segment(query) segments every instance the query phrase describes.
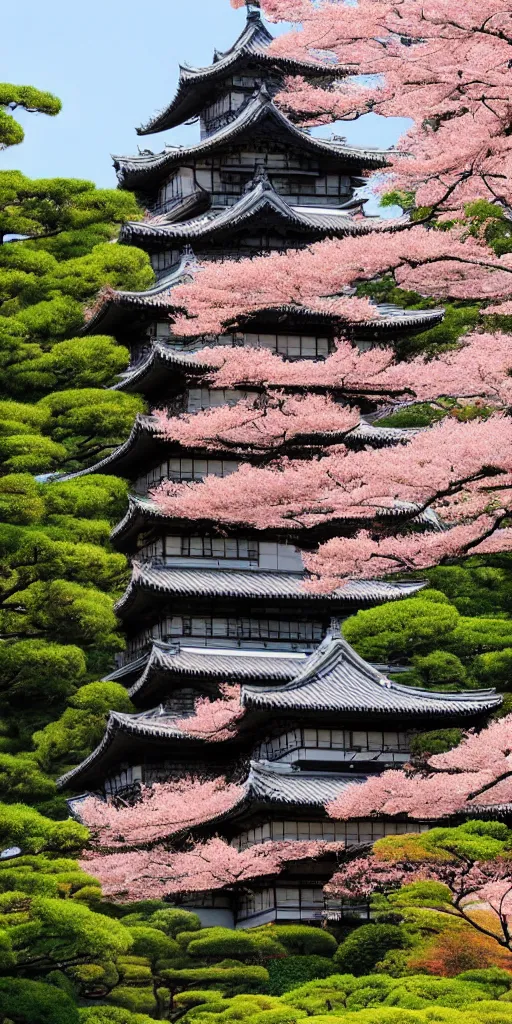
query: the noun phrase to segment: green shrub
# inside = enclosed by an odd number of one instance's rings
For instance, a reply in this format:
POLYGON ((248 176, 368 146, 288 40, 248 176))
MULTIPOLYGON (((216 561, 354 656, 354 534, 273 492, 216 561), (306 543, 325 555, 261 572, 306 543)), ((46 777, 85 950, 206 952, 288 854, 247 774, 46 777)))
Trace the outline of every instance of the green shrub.
POLYGON ((367 924, 356 929, 339 947, 334 956, 334 961, 342 972, 346 971, 358 976, 367 974, 373 970, 377 962, 381 960, 388 950, 405 948, 410 942, 403 928, 399 926, 390 924, 367 924))
POLYGON ((5 1021, 13 1020, 29 1024, 79 1024, 79 1020, 77 1008, 67 994, 54 986, 29 980, 9 977, 0 979, 0 1020, 5 1021))
POLYGON ((300 986, 306 981, 328 977, 332 973, 333 967, 332 960, 326 957, 314 955, 306 956, 296 956, 292 955, 287 957, 268 961, 267 966, 269 977, 269 993, 277 996, 300 986))
POLYGON ((148 987, 138 987, 118 986, 106 997, 109 1002, 134 1012, 144 1014, 153 1015, 158 1008, 152 986, 148 987))
POLYGON ((153 977, 149 959, 143 964, 136 962, 140 959, 135 957, 133 962, 130 957, 120 958, 117 963, 120 979, 128 984, 152 984, 153 977))
POLYGON ((439 650, 435 650, 425 656, 415 656, 411 661, 421 684, 428 688, 439 690, 440 689, 458 690, 463 689, 467 686, 468 678, 467 670, 459 658, 454 654, 439 650))
POLYGON ((272 928, 261 930, 260 934, 271 934, 289 953, 305 956, 314 954, 325 957, 332 957, 337 950, 337 943, 335 939, 330 933, 323 929, 315 927, 297 924, 298 925, 279 925, 272 928))
POLYGON ((285 953, 284 946, 279 943, 277 936, 281 929, 264 930, 247 930, 235 931, 231 929, 220 927, 211 927, 191 934, 185 933, 190 936, 185 942, 183 933, 177 936, 177 941, 182 948, 186 947, 187 953, 191 957, 204 959, 215 958, 235 957, 239 959, 253 959, 285 953))
POLYGON ((154 1024, 154 1017, 151 1017, 146 1014, 133 1013, 119 1007, 102 1005, 98 1006, 89 1007, 79 1010, 79 1016, 80 1024, 154 1024))
POLYGON ((158 929, 146 926, 130 926, 129 930, 134 939, 134 943, 132 947, 132 951, 134 955, 146 956, 153 962, 159 959, 167 958, 171 958, 179 953, 179 948, 176 942, 158 929))
POLYGON ((270 1009, 255 1015, 251 1018, 251 1024, 295 1024, 295 1022, 306 1017, 304 1012, 295 1008, 283 1006, 278 1009, 270 1009))
POLYGON ((485 687, 492 686, 501 691, 506 691, 510 689, 512 681, 512 648, 506 648, 500 651, 497 651, 481 654, 475 658, 472 666, 472 670, 475 678, 479 685, 485 687))
POLYGON ((227 996, 232 996, 244 993, 255 993, 266 991, 268 985, 269 975, 267 970, 261 966, 250 966, 242 964, 234 967, 232 961, 223 961, 213 966, 177 970, 169 969, 160 970, 161 977, 172 991, 177 991, 189 988, 198 989, 210 988, 215 989, 227 996))
POLYGON ((158 929, 164 932, 174 939, 178 933, 189 932, 193 933, 201 930, 201 922, 199 916, 193 913, 176 908, 159 909, 148 917, 147 923, 150 927, 158 929))
POLYGON ((252 1022, 252 1018, 261 1012, 272 1010, 283 1010, 283 1005, 278 998, 261 994, 241 994, 232 998, 220 999, 218 1003, 212 1001, 205 1004, 192 1007, 187 1013, 184 1019, 188 1024, 226 1024, 232 1024, 247 1020, 252 1022))
POLYGON ((443 753, 456 747, 461 741, 463 737, 463 730, 456 728, 450 729, 439 729, 419 734, 412 739, 410 747, 412 755, 418 757, 443 753))
POLYGON ((225 1005, 221 995, 217 990, 189 990, 175 995, 173 1002, 175 1007, 183 1010, 202 1005, 207 1003, 211 1007, 214 1003, 216 1006, 225 1005))

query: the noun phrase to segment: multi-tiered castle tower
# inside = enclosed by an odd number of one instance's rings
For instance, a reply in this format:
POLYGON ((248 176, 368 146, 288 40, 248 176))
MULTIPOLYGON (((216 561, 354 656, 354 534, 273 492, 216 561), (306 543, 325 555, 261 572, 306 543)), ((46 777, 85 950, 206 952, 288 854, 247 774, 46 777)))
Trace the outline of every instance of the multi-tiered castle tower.
MULTIPOLYGON (((340 636, 339 621, 359 609, 413 594, 421 583, 353 582, 329 596, 306 592, 301 551, 326 538, 311 531, 261 531, 164 518, 148 494, 161 480, 188 481, 235 472, 244 460, 257 464, 262 455, 250 450, 213 451, 207 444, 186 447, 160 436, 150 410, 165 407, 173 414, 199 412, 248 397, 250 391, 213 387, 199 353, 206 344, 265 347, 286 359, 321 360, 332 351, 338 324, 332 318, 297 307, 261 312, 236 331, 218 338, 180 339, 170 333, 173 287, 191 278, 197 261, 229 259, 303 246, 314 240, 373 230, 374 219, 365 217, 359 190, 366 170, 385 164, 385 153, 348 147, 342 139, 317 139, 288 120, 272 101, 286 74, 326 78, 326 68, 275 58, 268 50, 271 39, 255 3, 249 3, 245 29, 228 52, 217 53, 209 68, 182 68, 176 97, 138 133, 155 134, 194 118, 200 121, 201 141, 192 147, 168 146, 161 152, 114 158, 120 186, 136 190, 149 214, 144 221, 125 225, 120 241, 146 249, 155 268, 156 284, 145 293, 109 292, 98 304, 86 330, 113 334, 132 351, 131 365, 115 387, 145 396, 149 415, 139 416, 127 441, 90 471, 118 474, 131 480, 132 495, 126 516, 113 532, 113 543, 134 560, 132 580, 117 609, 127 632, 127 651, 109 678, 123 682, 139 711, 134 715, 112 714, 102 743, 86 760, 61 780, 61 786, 99 791, 109 798, 133 796, 139 786, 195 770, 245 777, 243 800, 211 828, 241 849, 271 839, 323 839, 357 843, 413 827, 399 819, 332 823, 323 806, 353 780, 407 760, 411 737, 418 730, 463 722, 478 724, 500 700, 489 692, 447 695, 410 689, 390 682, 382 671, 365 663, 340 636), (189 734, 175 722, 192 712, 198 695, 215 697, 225 683, 239 683, 245 715, 233 736, 221 742, 189 734)), ((323 914, 322 885, 333 864, 302 862, 252 888, 188 900, 208 920, 245 926, 272 920, 314 920, 323 914)), ((403 312, 393 307, 379 307, 377 318, 356 328, 353 343, 369 347, 439 322, 443 311, 403 312)), ((363 421, 343 440, 353 446, 395 444, 404 434, 363 421)), ((289 452, 303 459, 318 454, 328 439, 319 437, 289 452)), ((418 520, 418 528, 432 527, 427 518, 418 520)))

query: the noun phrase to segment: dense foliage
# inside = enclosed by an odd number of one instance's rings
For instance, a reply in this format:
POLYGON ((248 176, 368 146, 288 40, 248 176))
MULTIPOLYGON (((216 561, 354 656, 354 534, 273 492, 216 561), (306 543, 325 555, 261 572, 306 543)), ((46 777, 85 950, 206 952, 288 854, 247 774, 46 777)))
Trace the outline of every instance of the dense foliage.
MULTIPOLYGON (((7 1024, 140 1024, 183 1017, 187 1024, 289 1024, 307 1017, 370 1024, 471 1024, 512 1024, 512 960, 509 919, 511 832, 504 824, 479 822, 381 841, 363 861, 342 863, 329 888, 334 910, 324 927, 202 928, 198 918, 156 896, 246 884, 303 855, 293 844, 255 846, 240 853, 217 838, 201 845, 198 880, 197 851, 143 847, 162 838, 162 816, 184 828, 207 806, 211 815, 238 799, 238 787, 185 790, 156 787, 137 808, 101 809, 91 800, 83 818, 110 849, 131 842, 131 853, 82 854, 91 836, 56 793, 55 777, 85 757, 102 736, 108 712, 134 710, 123 686, 100 680, 123 645, 113 608, 128 579, 126 560, 109 546, 110 528, 126 509, 126 485, 108 475, 49 481, 48 475, 88 468, 126 439, 141 400, 107 388, 127 364, 128 352, 108 336, 80 336, 85 307, 102 287, 142 289, 154 280, 146 253, 113 244, 119 223, 141 215, 134 196, 75 179, 30 180, 18 171, 0 172, 0 700, 0 919, 0 1018, 7 1024), (372 898, 373 919, 361 927, 338 923, 337 900, 372 898), (130 904, 108 903, 122 891, 130 892, 130 904), (105 881, 103 896, 94 869, 105 881)), ((386 417, 391 426, 440 426, 394 455, 395 478, 421 487, 420 506, 457 491, 454 462, 476 483, 487 471, 506 477, 501 496, 509 501, 509 421, 491 414, 510 405, 508 336, 495 332, 510 328, 510 235, 508 213, 495 205, 497 169, 509 159, 508 113, 499 94, 511 67, 504 59, 508 15, 497 2, 500 30, 476 32, 479 67, 493 44, 499 57, 485 84, 495 110, 460 75, 450 100, 439 101, 440 58, 428 63, 428 82, 415 99, 415 126, 409 138, 414 160, 394 159, 398 202, 412 213, 408 231, 339 240, 289 256, 255 260, 251 295, 245 265, 211 267, 181 295, 189 310, 177 327, 185 333, 220 329, 235 317, 279 301, 308 303, 355 321, 373 313, 368 297, 421 309, 447 298, 445 323, 366 360, 344 343, 326 364, 288 364, 260 352, 221 353, 212 369, 215 384, 230 387, 240 381, 275 387, 268 401, 172 422, 162 413, 161 432, 189 445, 198 439, 272 453, 297 437, 329 429, 342 435, 355 427, 360 413, 320 396, 283 398, 275 389, 314 380, 374 395, 410 396, 413 404, 386 417), (450 131, 459 164, 471 163, 471 173, 445 165, 441 150, 450 131), (421 149, 427 135, 432 145, 432 164, 421 149), (478 121, 478 132, 465 132, 468 117, 478 121), (446 350, 436 365, 422 358, 446 350)), ((512 664, 510 556, 484 553, 457 562, 488 531, 486 489, 463 493, 476 500, 480 531, 450 544, 442 534, 381 549, 383 562, 374 573, 449 562, 429 571, 430 588, 409 600, 360 613, 344 624, 346 636, 366 658, 408 669, 398 678, 410 684, 451 690, 493 684, 507 692, 512 664)), ((473 783, 508 785, 510 751, 505 718, 481 736, 464 739, 456 728, 417 738, 415 774, 392 773, 404 786, 397 797, 433 800, 436 786, 446 814, 473 799, 473 783), (493 768, 480 762, 490 735, 493 768)), ((290 502, 311 500, 315 516, 324 481, 316 460, 298 485, 293 466, 282 465, 277 498, 268 474, 186 489, 183 507, 172 490, 162 494, 164 510, 193 516, 206 511, 237 522, 230 487, 262 528, 272 514, 290 518, 290 502)), ((304 34, 274 44, 300 54, 313 45, 318 26, 329 29, 328 44, 341 57, 350 48, 360 66, 374 58, 380 31, 396 28, 393 8, 384 0, 363 0, 355 6, 310 3, 306 0, 266 0, 269 14, 304 19, 304 34), (362 18, 362 37, 345 32, 353 17, 362 18)), ((376 101, 387 114, 412 101, 410 88, 402 89, 410 42, 393 34, 379 55, 389 80, 377 98, 364 90, 356 112, 350 88, 329 93, 330 112, 358 116, 376 101)), ((29 87, 2 86, 0 90, 0 148, 20 142, 24 134, 12 115, 17 107, 54 115, 60 101, 29 87)), ((369 452, 346 458, 348 499, 336 509, 350 512, 356 469, 374 483, 366 497, 373 509, 392 462, 390 453, 369 452)), ((309 564, 313 572, 334 578, 341 564, 359 567, 353 553, 338 546, 309 564)), ((314 119, 319 92, 289 83, 282 103, 314 119)), ((431 28, 449 81, 454 74, 442 0, 431 28)), ((474 19, 486 13, 468 1, 467 24, 454 26, 471 68, 474 19)), ((424 59, 424 19, 417 25, 413 0, 404 0, 407 33, 424 59)), ((203 736, 219 727, 210 708, 199 707, 190 727, 203 736)), ((389 793, 360 793, 376 812, 389 793)), ((492 509, 496 528, 509 526, 502 506, 492 509)), ((369 541, 360 561, 377 556, 369 541)), ((231 706, 221 728, 233 723, 231 706)))

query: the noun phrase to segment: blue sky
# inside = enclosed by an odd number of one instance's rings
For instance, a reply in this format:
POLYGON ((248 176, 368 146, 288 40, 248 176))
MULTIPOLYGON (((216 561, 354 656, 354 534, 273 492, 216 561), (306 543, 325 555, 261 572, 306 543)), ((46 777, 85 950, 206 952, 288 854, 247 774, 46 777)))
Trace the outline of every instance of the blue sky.
MULTIPOLYGON (((0 169, 16 167, 31 177, 64 176, 87 178, 104 187, 116 185, 109 155, 136 152, 138 143, 158 151, 167 140, 176 143, 194 142, 198 137, 197 126, 186 126, 161 135, 137 139, 134 127, 146 121, 155 110, 165 106, 175 91, 179 63, 210 64, 213 47, 225 49, 234 41, 244 24, 245 10, 233 11, 228 0, 153 0, 143 3, 132 0, 84 0, 77 4, 62 0, 24 0, 22 28, 17 4, 7 4, 2 14, 2 30, 9 44, 2 49, 3 79, 18 84, 28 84, 57 93, 64 106, 58 118, 21 114, 27 137, 22 144, 0 154, 0 169)), ((403 123, 372 116, 335 128, 353 143, 388 147, 395 142, 403 123)))

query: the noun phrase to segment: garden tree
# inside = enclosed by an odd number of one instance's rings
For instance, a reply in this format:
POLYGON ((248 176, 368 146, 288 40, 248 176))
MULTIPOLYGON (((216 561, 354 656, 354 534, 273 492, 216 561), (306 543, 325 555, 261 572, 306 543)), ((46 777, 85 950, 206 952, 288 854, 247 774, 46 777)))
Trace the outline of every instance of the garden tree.
POLYGON ((106 896, 131 901, 191 892, 203 892, 218 889, 227 889, 249 880, 267 875, 277 875, 289 861, 317 859, 324 853, 339 849, 338 845, 321 842, 268 842, 239 852, 219 837, 203 842, 198 842, 184 850, 168 850, 162 845, 156 845, 149 849, 129 850, 111 853, 93 850, 86 854, 80 865, 98 878, 106 896))
POLYGON ((79 1012, 74 1002, 66 992, 58 990, 54 985, 28 979, 8 977, 0 979, 0 1011, 4 1022, 14 1020, 18 1024, 80 1024, 79 1012))
POLYGON ((446 977, 455 977, 466 971, 482 968, 497 968, 510 971, 512 967, 512 955, 511 951, 497 949, 495 939, 466 928, 447 928, 407 959, 407 970, 442 975, 446 977))
POLYGON ((420 662, 414 678, 408 676, 406 681, 429 685, 433 675, 437 687, 449 671, 452 680, 461 679, 461 665, 468 665, 471 672, 480 653, 510 648, 512 639, 510 619, 502 615, 498 606, 496 618, 489 615, 460 615, 448 598, 437 590, 425 589, 416 596, 398 603, 358 612, 343 623, 344 635, 363 657, 369 660, 393 663, 402 663, 425 656, 431 658, 427 664, 420 662), (446 662, 447 654, 455 656, 461 664, 446 662), (433 663, 434 654, 441 654, 444 660, 433 663))
POLYGON ((509 804, 512 784, 511 715, 493 722, 480 732, 471 732, 457 745, 451 749, 431 756, 419 770, 391 770, 371 777, 361 785, 351 785, 327 807, 331 817, 344 819, 364 817, 374 814, 394 815, 405 814, 412 820, 435 820, 458 813, 472 814, 509 804))
POLYGON ((53 716, 55 712, 85 679, 87 665, 84 652, 76 645, 63 645, 38 639, 30 639, 12 643, 0 644, 0 715, 7 719, 29 713, 29 717, 43 719, 53 716))
MULTIPOLYGON (((97 476, 49 485, 38 482, 28 474, 13 474, 0 479, 0 509, 5 525, 0 530, 0 561, 3 584, 1 619, 5 642, 0 645, 0 712, 4 725, 0 746, 9 753, 19 749, 20 740, 27 746, 34 728, 40 729, 64 711, 67 701, 87 680, 87 675, 106 667, 107 658, 120 641, 115 639, 115 619, 112 607, 114 595, 124 583, 124 560, 107 550, 111 525, 119 516, 124 506, 127 485, 115 478, 97 476), (58 592, 64 602, 63 606, 46 607, 45 594, 58 592), (66 616, 73 608, 77 618, 67 621, 66 616)), ((85 722, 88 713, 84 708, 75 726, 82 732, 81 744, 94 746, 106 707, 100 712, 91 693, 90 729, 85 722)), ((131 706, 125 695, 117 695, 118 708, 111 688, 112 709, 130 710, 131 706)))
POLYGON ((396 909, 414 907, 434 909, 436 913, 461 921, 507 950, 511 950, 512 938, 509 925, 512 885, 510 874, 510 848, 512 833, 505 824, 497 822, 471 821, 454 828, 435 828, 426 833, 387 838, 376 843, 371 854, 351 860, 341 866, 326 887, 328 897, 347 899, 374 899, 375 906, 396 909))
POLYGON ((21 143, 24 138, 24 132, 21 126, 10 113, 20 108, 32 113, 43 113, 53 117, 61 111, 61 101, 49 92, 39 90, 32 86, 19 86, 7 83, 0 83, 0 150, 21 143))
POLYGON ((54 797, 56 793, 54 782, 42 773, 32 756, 20 753, 13 754, 5 753, 0 753, 0 784, 3 800, 7 803, 25 803, 39 804, 54 797))
POLYGON ((504 612, 509 613, 512 607, 511 596, 511 566, 510 555, 505 553, 486 557, 485 560, 477 557, 467 560, 462 564, 447 566, 440 566, 428 571, 428 578, 431 585, 445 594, 462 615, 491 615, 504 612))
POLYGON ((10 401, 0 402, 0 413, 5 417, 0 438, 0 463, 6 473, 44 472, 61 466, 70 469, 80 468, 96 461, 120 443, 129 431, 135 416, 142 408, 141 400, 137 396, 96 388, 84 388, 51 393, 33 405, 10 401))
POLYGON ((0 507, 2 522, 18 526, 36 525, 50 536, 60 539, 71 539, 70 535, 77 539, 81 530, 80 540, 92 540, 95 536, 106 541, 112 526, 124 511, 127 493, 127 484, 119 478, 96 475, 64 481, 52 481, 51 487, 36 480, 31 474, 11 474, 0 478, 0 507))
MULTIPOLYGON (((1 529, 0 552, 3 578, 0 599, 0 633, 5 640, 47 639, 59 643, 78 643, 86 649, 97 642, 117 646, 114 630, 116 625, 111 594, 120 591, 126 579, 126 564, 123 556, 109 552, 99 545, 65 540, 55 540, 36 527, 25 528, 7 525, 1 529), (61 605, 50 602, 50 595, 60 597, 61 605)), ((31 649, 25 648, 24 652, 29 658, 31 649)))
POLYGON ((211 966, 184 968, 164 968, 161 972, 163 981, 170 991, 172 1008, 179 1009, 197 1001, 199 992, 201 999, 212 990, 216 993, 212 998, 213 1005, 217 1006, 220 994, 230 997, 257 993, 266 988, 269 980, 269 973, 265 966, 259 965, 250 966, 230 958, 211 966), (183 989, 189 990, 183 993, 183 998, 179 999, 183 989))
POLYGON ((10 394, 22 396, 29 392, 35 399, 53 391, 75 388, 97 388, 109 385, 126 367, 128 360, 128 351, 107 336, 92 336, 83 338, 72 338, 56 342, 49 351, 40 350, 39 355, 36 345, 33 346, 33 355, 17 360, 5 370, 6 377, 5 386, 10 394))
MULTIPOLYGON (((0 844, 2 849, 18 846, 24 854, 38 853, 46 851, 52 854, 75 853, 83 847, 88 837, 87 829, 79 823, 71 819, 64 822, 51 820, 25 804, 0 804, 0 844)), ((14 866, 17 871, 23 863, 20 857, 15 862, 7 861, 1 863, 0 872, 10 871, 14 866)))
POLYGON ((426 568, 446 559, 469 553, 484 553, 509 547, 512 534, 503 527, 512 495, 508 488, 511 433, 508 418, 494 416, 486 420, 464 423, 448 420, 415 434, 407 444, 385 449, 366 449, 357 453, 338 444, 322 460, 281 462, 277 468, 242 465, 236 473, 224 478, 209 477, 199 484, 161 483, 152 496, 164 514, 192 519, 212 519, 226 523, 242 523, 261 528, 291 526, 307 527, 345 518, 367 520, 370 526, 378 508, 393 507, 397 501, 409 503, 409 519, 425 508, 440 509, 449 529, 425 534, 403 533, 403 523, 391 525, 388 534, 377 540, 368 529, 350 537, 335 537, 322 544, 315 554, 305 556, 306 566, 318 580, 308 584, 318 590, 332 590, 349 577, 371 577, 426 568))
MULTIPOLYGON (((185 776, 168 782, 142 788, 140 800, 133 804, 118 807, 107 803, 94 796, 88 796, 81 805, 80 818, 90 829, 94 838, 95 847, 132 849, 163 840, 167 837, 218 817, 234 806, 243 797, 243 787, 227 783, 226 779, 221 777, 211 780, 185 776)), ((187 854, 186 866, 193 854, 187 854)), ((220 845, 219 852, 224 852, 224 844, 220 845)), ((200 847, 199 854, 203 854, 204 847, 200 847)))
POLYGON ((118 225, 139 213, 133 194, 110 189, 97 189, 93 183, 85 180, 60 178, 48 179, 29 179, 19 171, 8 170, 0 172, 0 233, 3 240, 15 247, 26 240, 43 239, 56 236, 62 232, 86 230, 98 224, 118 225))
POLYGON ((358 976, 370 973, 385 956, 389 950, 401 950, 411 944, 406 933, 399 925, 382 923, 367 924, 358 928, 341 943, 334 957, 334 961, 341 974, 348 973, 358 976))
MULTIPOLYGON (((52 898, 36 895, 32 896, 21 892, 6 892, 0 899, 3 913, 13 926, 12 940, 16 940, 11 963, 26 974, 40 974, 56 968, 62 970, 78 964, 99 958, 110 959, 129 950, 133 943, 132 935, 123 925, 91 909, 79 900, 52 898), (24 925, 21 943, 19 935, 19 925, 24 925)), ((6 948, 9 949, 11 937, 7 926, 6 931, 6 948)))
MULTIPOLYGON (((512 40, 510 13, 504 0, 495 0, 482 4, 469 0, 458 13, 444 0, 433 0, 421 8, 412 0, 398 4, 388 0, 365 0, 353 8, 329 2, 317 6, 312 0, 264 0, 263 9, 270 18, 301 22, 301 28, 274 40, 270 50, 283 56, 320 60, 323 55, 336 60, 354 75, 364 75, 363 80, 349 77, 337 82, 334 89, 323 89, 301 79, 291 79, 280 99, 291 110, 311 121, 356 118, 368 111, 414 119, 412 127, 390 161, 396 186, 416 192, 419 206, 432 206, 449 214, 475 198, 497 199, 507 206, 510 201, 509 182, 511 178, 508 95, 511 80, 510 59, 512 40)), ((242 6, 242 0, 233 0, 233 6, 242 6)))
POLYGON ((112 382, 129 360, 126 350, 103 337, 79 340, 72 337, 83 327, 83 306, 105 282, 115 288, 141 289, 152 283, 153 274, 147 254, 133 248, 110 245, 120 223, 140 215, 134 197, 125 191, 98 189, 90 182, 71 179, 30 180, 18 171, 0 171, 0 234, 5 243, 0 249, 0 366, 3 372, 3 394, 25 399, 28 387, 34 398, 71 385, 101 387, 112 382))
MULTIPOLYGON (((101 740, 110 712, 132 713, 135 709, 124 687, 120 684, 112 682, 92 682, 80 687, 67 700, 68 705, 60 717, 33 734, 32 739, 35 750, 35 760, 45 771, 62 773, 74 764, 80 763, 101 740)), ((63 651, 69 651, 70 647, 64 647, 63 651)))

